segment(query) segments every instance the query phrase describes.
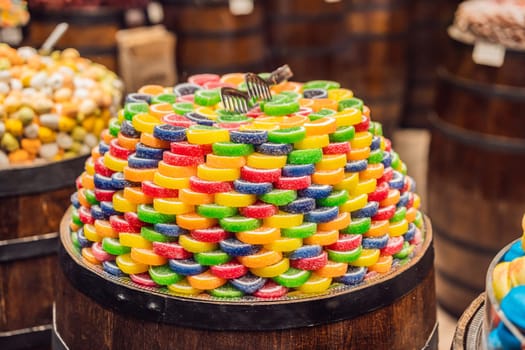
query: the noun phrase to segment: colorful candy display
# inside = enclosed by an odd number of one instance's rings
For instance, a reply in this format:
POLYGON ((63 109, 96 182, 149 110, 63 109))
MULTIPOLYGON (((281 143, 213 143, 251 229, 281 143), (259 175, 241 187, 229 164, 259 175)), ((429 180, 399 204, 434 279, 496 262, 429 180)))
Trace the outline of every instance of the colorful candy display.
POLYGON ((489 325, 487 346, 489 350, 512 349, 522 349, 525 344, 525 229, 525 214, 522 219, 522 227, 523 233, 521 239, 512 244, 502 257, 501 261, 489 272, 492 276, 492 286, 487 286, 489 295, 489 301, 492 302, 491 309, 495 309, 502 313, 502 315, 495 314, 492 318, 493 325, 489 325))
POLYGON ((29 19, 29 14, 27 10, 27 2, 19 0, 0 0, 0 27, 4 28, 7 27, 13 27, 25 25, 29 19))
POLYGON ((110 117, 117 114, 122 97, 122 85, 114 73, 104 67, 79 56, 78 50, 70 49, 54 52, 49 56, 42 56, 34 49, 27 47, 16 49, 0 44, 0 169, 12 166, 32 164, 39 161, 53 161, 89 153, 98 143, 101 132, 107 127, 110 117))
POLYGON ((522 50, 525 48, 525 1, 521 0, 470 0, 463 2, 459 5, 455 15, 454 24, 454 28, 469 40, 482 40, 502 45, 506 47, 522 50))
POLYGON ((353 286, 386 273, 411 260, 423 238, 420 198, 414 191, 416 185, 388 139, 382 136, 381 125, 371 120, 369 107, 335 81, 283 82, 270 86, 272 97, 269 101, 254 101, 248 113, 237 113, 222 108, 220 87, 231 87, 246 90, 243 73, 221 75, 209 74, 195 75, 172 88, 150 85, 126 96, 125 106, 102 134, 102 140, 93 150, 77 183, 77 192, 72 195, 71 239, 86 262, 97 265, 110 275, 127 278, 139 285, 158 288, 173 294, 191 296, 206 294, 221 298, 239 298, 246 296, 268 299, 301 294, 321 293, 335 286, 353 286))

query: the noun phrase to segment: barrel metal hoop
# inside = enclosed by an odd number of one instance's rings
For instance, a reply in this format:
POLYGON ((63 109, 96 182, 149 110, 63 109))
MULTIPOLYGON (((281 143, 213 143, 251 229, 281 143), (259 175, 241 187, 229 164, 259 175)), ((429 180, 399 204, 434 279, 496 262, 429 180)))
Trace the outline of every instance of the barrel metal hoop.
POLYGON ((346 39, 337 41, 333 44, 320 47, 301 47, 279 46, 273 46, 271 49, 274 56, 309 57, 316 57, 330 54, 334 54, 347 51, 348 50, 353 50, 353 45, 369 41, 397 41, 406 38, 407 34, 405 31, 401 33, 355 33, 346 39))
POLYGON ((442 269, 438 267, 436 267, 436 271, 438 276, 444 280, 457 287, 470 292, 478 294, 482 292, 484 288, 483 286, 475 286, 462 280, 461 280, 454 276, 446 272, 442 269))
POLYGON ((44 11, 35 10, 31 11, 31 19, 40 22, 57 24, 55 23, 64 22, 71 23, 77 26, 88 26, 104 24, 122 26, 124 22, 124 11, 110 8, 104 9, 98 8, 94 10, 88 10, 84 9, 77 11, 67 11, 69 10, 54 11, 42 10, 44 11))
POLYGON ((300 57, 315 57, 332 54, 335 54, 342 51, 347 48, 348 44, 343 42, 336 42, 335 44, 318 47, 301 47, 279 46, 273 46, 271 49, 273 56, 300 57))
POLYGON ((0 241, 0 263, 2 263, 24 259, 56 254, 58 250, 59 243, 57 231, 50 233, 0 241))
POLYGON ((438 79, 457 88, 484 96, 489 97, 498 97, 507 100, 517 102, 525 103, 525 88, 514 86, 509 86, 498 84, 490 84, 477 81, 462 77, 456 76, 451 73, 444 67, 437 68, 438 79))
MULTIPOLYGON (((206 6, 207 7, 219 7, 228 6, 229 2, 229 0, 164 0, 161 2, 165 5, 183 6, 200 7, 206 6)), ((253 0, 257 3, 258 0, 253 0)))
POLYGON ((52 316, 52 322, 51 339, 52 349, 55 350, 70 350, 58 330, 56 322, 56 303, 53 303, 52 316))
POLYGON ((448 230, 444 229, 434 222, 433 223, 434 233, 440 240, 444 240, 450 242, 459 247, 463 250, 471 251, 472 252, 489 256, 494 256, 501 250, 496 248, 492 248, 476 244, 475 242, 468 242, 458 238, 452 233, 448 232, 448 230))
POLYGON ((402 8, 408 6, 408 0, 392 0, 387 2, 375 3, 372 1, 364 1, 359 4, 354 4, 350 1, 347 6, 347 11, 369 12, 381 10, 394 10, 402 8))
POLYGON ((495 151, 516 154, 525 154, 525 140, 520 140, 520 139, 494 135, 485 134, 478 132, 465 129, 446 122, 439 118, 435 112, 431 112, 428 118, 433 128, 445 135, 463 144, 490 151, 494 152, 495 151))
POLYGON ((228 31, 210 31, 192 30, 176 31, 176 34, 181 38, 191 38, 192 40, 207 39, 220 39, 224 40, 248 37, 258 35, 263 35, 264 30, 262 24, 258 24, 251 27, 236 30, 228 31))
POLYGON ((0 348, 4 350, 18 350, 36 347, 48 347, 51 342, 51 334, 52 324, 43 325, 14 330, 10 331, 0 332, 0 348))
POLYGON ((0 171, 0 198, 4 197, 25 195, 30 194, 36 194, 60 189, 74 185, 74 181, 84 168, 84 164, 88 155, 78 157, 62 161, 52 162, 37 166, 6 169, 0 171))
POLYGON ((271 14, 268 18, 269 23, 283 23, 287 24, 298 23, 303 23, 310 24, 313 20, 315 23, 324 22, 341 21, 345 19, 344 13, 340 12, 330 12, 326 13, 302 14, 292 13, 294 14, 271 14))
POLYGON ((109 275, 96 266, 91 266, 83 263, 80 253, 72 247, 71 238, 68 234, 67 220, 63 219, 61 226, 61 242, 59 253, 59 259, 62 270, 69 281, 81 292, 102 306, 110 308, 124 315, 144 320, 179 325, 177 326, 215 330, 247 331, 252 330, 261 331, 314 326, 352 319, 389 305, 406 295, 428 278, 430 272, 433 268, 434 255, 431 230, 427 221, 427 237, 422 248, 423 252, 409 263, 376 282, 372 281, 353 288, 334 288, 321 295, 303 298, 295 297, 272 301, 248 300, 229 301, 219 298, 179 297, 154 288, 139 288, 126 278, 119 278, 109 275), (375 288, 370 288, 372 283, 375 288))
POLYGON ((362 41, 397 41, 406 39, 408 36, 408 31, 402 31, 400 32, 394 32, 374 33, 360 32, 350 34, 347 40, 347 44, 350 44, 355 41, 359 42, 362 41))
POLYGON ((398 94, 387 91, 382 95, 370 96, 362 95, 362 99, 365 100, 367 105, 382 104, 398 104, 402 94, 398 94))
POLYGON ((437 350, 438 348, 438 323, 436 322, 426 343, 422 349, 420 350, 437 350))

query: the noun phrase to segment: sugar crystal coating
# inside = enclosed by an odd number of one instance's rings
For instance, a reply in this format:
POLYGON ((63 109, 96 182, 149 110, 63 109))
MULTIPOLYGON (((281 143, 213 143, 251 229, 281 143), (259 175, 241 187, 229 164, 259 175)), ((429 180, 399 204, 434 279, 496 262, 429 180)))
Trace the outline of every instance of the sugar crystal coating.
POLYGON ((242 298, 248 295, 264 299, 284 296, 288 293, 323 293, 331 287, 359 284, 369 276, 386 273, 414 255, 415 247, 421 243, 422 216, 419 211, 420 199, 414 192, 414 181, 406 175, 406 167, 381 132, 381 127, 370 119, 371 110, 349 90, 331 81, 271 85, 272 101, 260 101, 244 114, 224 110, 217 91, 198 84, 200 79, 190 77, 189 82, 176 85, 174 89, 158 87, 150 97, 139 94, 130 94, 122 111, 110 123, 112 132, 92 154, 83 176, 93 176, 94 182, 77 182, 77 193, 70 198, 73 206, 70 226, 74 244, 90 262, 103 264, 103 269, 114 275, 132 275, 134 283, 160 288, 167 287, 170 293, 188 295, 204 293, 221 298, 242 298), (171 108, 159 108, 165 103, 171 103, 171 108), (287 91, 286 86, 300 90, 287 91))

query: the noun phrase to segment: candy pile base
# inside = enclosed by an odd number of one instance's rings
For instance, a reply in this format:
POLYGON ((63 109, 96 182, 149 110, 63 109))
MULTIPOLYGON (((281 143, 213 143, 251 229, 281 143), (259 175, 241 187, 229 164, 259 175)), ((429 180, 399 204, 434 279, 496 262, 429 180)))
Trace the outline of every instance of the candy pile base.
POLYGON ((62 221, 60 261, 61 269, 58 273, 54 335, 56 341, 70 348, 82 348, 88 338, 91 348, 124 348, 133 349, 156 348, 170 348, 176 338, 177 349, 244 349, 248 348, 267 349, 352 349, 362 347, 397 349, 437 349, 437 333, 432 244, 430 221, 425 222, 426 239, 415 258, 395 271, 353 287, 337 286, 321 294, 288 296, 272 300, 262 300, 250 296, 235 300, 211 297, 206 294, 192 297, 178 297, 167 289, 149 288, 138 288, 130 279, 114 277, 106 273, 98 266, 85 261, 71 244, 68 224, 69 214, 62 221), (387 296, 385 290, 391 291, 387 296))
POLYGON ((223 303, 283 303, 279 309, 295 298, 316 298, 343 290, 358 288, 372 280, 381 282, 419 256, 425 237, 419 197, 415 192, 415 184, 387 138, 383 137, 380 124, 372 121, 370 109, 349 90, 332 81, 319 80, 302 83, 287 81, 270 86, 271 96, 265 102, 252 95, 247 113, 225 110, 219 89, 225 87, 246 91, 243 73, 222 75, 204 74, 190 77, 188 82, 169 88, 151 85, 127 96, 125 106, 110 124, 77 182, 78 191, 73 195, 70 225, 71 242, 86 264, 93 264, 113 278, 122 278, 135 288, 169 294, 191 300, 219 300, 223 303))

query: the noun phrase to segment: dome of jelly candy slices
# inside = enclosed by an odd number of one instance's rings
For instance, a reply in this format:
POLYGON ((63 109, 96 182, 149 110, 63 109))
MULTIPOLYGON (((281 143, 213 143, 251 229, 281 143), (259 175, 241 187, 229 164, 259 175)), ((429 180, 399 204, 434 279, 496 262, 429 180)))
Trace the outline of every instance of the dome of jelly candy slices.
POLYGON ((493 288, 489 292, 495 297, 494 302, 500 305, 492 305, 497 309, 502 311, 505 321, 501 320, 495 324, 488 337, 488 346, 490 350, 503 349, 521 349, 517 333, 521 332, 521 340, 525 340, 525 214, 522 219, 522 228, 523 232, 521 240, 515 241, 503 255, 500 262, 488 273, 492 273, 492 286, 487 286, 487 289, 493 288), (515 329, 509 330, 507 322, 513 325, 515 329))
POLYGON ((41 56, 35 49, 28 47, 14 49, 5 44, 0 44, 0 169, 23 165, 32 165, 39 162, 55 161, 88 153, 98 144, 100 132, 107 127, 110 117, 116 115, 122 99, 122 84, 115 74, 103 66, 80 56, 77 50, 71 49, 56 51, 48 56, 41 56))
POLYGON ((85 260, 116 276, 128 276, 135 284, 162 288, 178 295, 196 295, 207 293, 213 296, 237 298, 246 295, 264 298, 281 297, 292 291, 307 293, 323 292, 332 286, 357 285, 367 278, 388 272, 411 258, 417 245, 422 242, 422 218, 419 196, 414 193, 415 183, 406 173, 406 167, 382 133, 380 124, 370 121, 370 109, 349 90, 332 81, 284 82, 271 86, 272 98, 243 114, 224 111, 218 87, 227 86, 246 89, 242 73, 220 76, 209 74, 196 75, 172 88, 149 85, 127 96, 125 106, 103 134, 101 143, 94 150, 77 182, 78 191, 72 195, 73 212, 70 226, 73 241, 85 260))

